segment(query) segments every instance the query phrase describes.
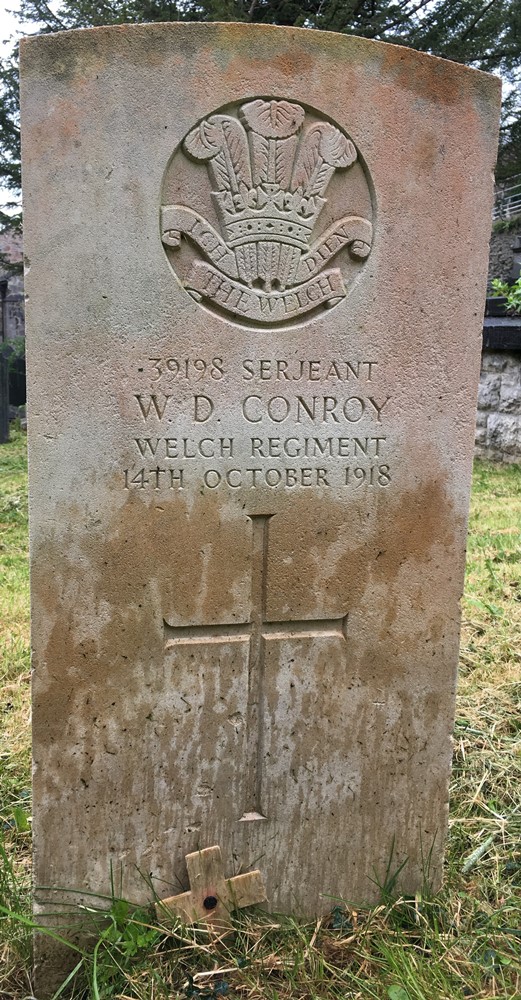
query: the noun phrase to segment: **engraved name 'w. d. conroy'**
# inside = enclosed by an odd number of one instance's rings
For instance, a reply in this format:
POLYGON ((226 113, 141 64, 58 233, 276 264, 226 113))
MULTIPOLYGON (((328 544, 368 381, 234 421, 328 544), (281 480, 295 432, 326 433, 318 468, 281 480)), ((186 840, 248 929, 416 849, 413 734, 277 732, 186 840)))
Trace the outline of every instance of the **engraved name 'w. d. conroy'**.
POLYGON ((336 305, 347 295, 344 277, 339 267, 330 267, 332 260, 344 249, 352 262, 362 263, 371 251, 372 221, 359 214, 342 215, 313 236, 317 223, 328 201, 325 194, 336 172, 345 174, 341 201, 342 211, 349 205, 349 170, 357 161, 357 151, 352 141, 336 126, 327 121, 310 120, 303 106, 283 100, 256 99, 238 106, 237 114, 212 114, 188 133, 182 144, 183 155, 208 169, 213 207, 220 231, 191 205, 165 204, 161 211, 161 236, 173 267, 177 269, 176 253, 185 239, 196 252, 181 283, 193 297, 211 307, 255 324, 282 323, 307 313, 336 305))

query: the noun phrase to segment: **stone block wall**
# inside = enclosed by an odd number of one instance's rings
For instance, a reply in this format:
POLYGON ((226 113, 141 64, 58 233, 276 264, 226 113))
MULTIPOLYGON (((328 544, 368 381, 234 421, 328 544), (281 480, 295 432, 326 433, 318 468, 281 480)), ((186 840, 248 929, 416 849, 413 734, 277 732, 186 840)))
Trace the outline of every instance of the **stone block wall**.
POLYGON ((491 235, 489 255, 489 269, 488 276, 489 282, 494 278, 499 278, 510 283, 512 279, 513 255, 512 250, 512 246, 521 232, 521 217, 512 221, 508 229, 504 230, 493 230, 491 235))
POLYGON ((521 462, 521 351, 514 352, 483 350, 479 390, 475 450, 477 456, 497 461, 510 462, 521 462))

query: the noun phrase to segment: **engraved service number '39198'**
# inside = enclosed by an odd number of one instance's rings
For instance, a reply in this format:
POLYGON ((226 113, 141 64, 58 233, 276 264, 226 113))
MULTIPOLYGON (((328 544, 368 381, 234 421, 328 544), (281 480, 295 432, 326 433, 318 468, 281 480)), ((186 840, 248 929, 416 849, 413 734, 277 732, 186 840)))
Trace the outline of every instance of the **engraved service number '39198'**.
POLYGON ((171 378, 190 379, 201 381, 208 378, 219 380, 224 377, 223 359, 219 357, 213 357, 210 361, 202 358, 149 358, 155 373, 151 381, 158 381, 162 376, 168 374, 171 378))

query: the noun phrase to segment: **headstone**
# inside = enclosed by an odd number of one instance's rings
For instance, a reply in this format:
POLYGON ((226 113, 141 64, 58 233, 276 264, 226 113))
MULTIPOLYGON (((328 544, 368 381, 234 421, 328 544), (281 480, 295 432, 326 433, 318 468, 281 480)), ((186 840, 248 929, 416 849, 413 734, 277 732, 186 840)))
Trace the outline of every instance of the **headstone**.
POLYGON ((0 340, 0 444, 8 443, 9 439, 9 422, 10 416, 9 393, 9 360, 13 352, 13 347, 3 340, 0 340))
MULTIPOLYGON (((407 892, 439 881, 445 832, 461 595, 499 103, 499 81, 481 73, 399 47, 314 31, 228 24, 162 24, 98 29, 29 38, 21 43, 29 353, 34 699, 34 839, 36 911, 56 926, 65 907, 109 892, 111 874, 121 892, 137 902, 166 897, 189 889, 184 856, 219 843, 228 877, 260 868, 270 908, 310 916, 330 910, 333 896, 361 903, 375 898, 387 867, 404 865, 398 885, 407 892)), ((43 939, 38 950, 38 979, 46 990, 65 962, 56 942, 43 939)))

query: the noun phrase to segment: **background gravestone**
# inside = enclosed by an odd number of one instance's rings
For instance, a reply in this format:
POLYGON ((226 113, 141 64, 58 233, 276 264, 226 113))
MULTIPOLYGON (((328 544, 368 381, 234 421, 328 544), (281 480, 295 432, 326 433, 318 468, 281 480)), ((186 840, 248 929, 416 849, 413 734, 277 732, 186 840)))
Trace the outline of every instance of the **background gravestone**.
MULTIPOLYGON (((471 70, 401 48, 338 35, 259 26, 171 24, 94 29, 22 41, 22 89, 29 374, 34 690, 35 885, 106 893, 112 870, 124 894, 149 900, 148 875, 160 897, 187 889, 184 855, 219 842, 227 875, 260 867, 271 907, 311 915, 331 909, 331 896, 362 902, 373 898, 393 852, 405 891, 439 879, 446 821, 459 618, 499 102, 499 81, 471 70)), ((39 941, 38 968, 43 991, 64 961, 53 942, 39 941)), ((36 893, 37 913, 79 898, 47 890, 36 893)))

